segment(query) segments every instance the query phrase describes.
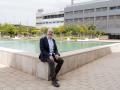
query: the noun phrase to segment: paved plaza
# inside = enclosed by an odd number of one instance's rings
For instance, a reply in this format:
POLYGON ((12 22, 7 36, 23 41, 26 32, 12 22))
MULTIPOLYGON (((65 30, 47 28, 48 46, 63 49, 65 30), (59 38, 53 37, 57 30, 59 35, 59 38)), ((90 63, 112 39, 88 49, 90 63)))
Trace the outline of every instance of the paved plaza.
POLYGON ((0 90, 120 90, 120 53, 118 52, 114 53, 113 53, 95 61, 85 65, 75 70, 64 75, 59 77, 60 81, 59 82, 61 86, 62 87, 58 88, 52 86, 50 81, 48 81, 42 80, 28 74, 22 72, 15 69, 11 68, 1 65, 0 66, 0 90))

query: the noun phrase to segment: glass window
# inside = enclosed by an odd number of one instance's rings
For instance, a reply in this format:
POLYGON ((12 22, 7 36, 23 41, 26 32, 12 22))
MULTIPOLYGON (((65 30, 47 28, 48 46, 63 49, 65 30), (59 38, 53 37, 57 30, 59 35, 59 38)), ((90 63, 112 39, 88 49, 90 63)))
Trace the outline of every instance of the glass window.
POLYGON ((69 14, 73 14, 73 11, 69 11, 71 12, 66 12, 64 13, 68 15, 69 14))
POLYGON ((84 19, 87 21, 95 20, 94 19, 94 17, 88 17, 84 19))
POLYGON ((78 22, 79 20, 79 18, 75 18, 74 21, 74 22, 78 22))
POLYGON ((50 24, 53 22, 48 22, 50 24))
POLYGON ((43 17, 36 17, 36 19, 41 19, 43 17))
POLYGON ((83 18, 79 18, 79 21, 82 22, 83 20, 83 18))
POLYGON ((56 23, 59 23, 59 21, 56 21, 56 23))
POLYGON ((120 6, 116 7, 119 9, 120 9, 120 6))
POLYGON ((105 11, 107 11, 107 7, 103 7, 99 8, 96 8, 96 12, 105 11))
POLYGON ((48 24, 48 22, 45 23, 48 24))
POLYGON ((41 23, 44 24, 45 24, 45 22, 41 23))
POLYGON ((114 7, 110 7, 110 10, 114 10, 118 8, 116 7, 115 5, 114 7))
POLYGON ((83 10, 78 10, 73 12, 75 13, 73 14, 82 14, 83 12, 83 10))
POLYGON ((94 9, 87 9, 83 12, 85 13, 89 13, 94 12, 94 9))
POLYGON ((68 22, 72 22, 74 20, 72 19, 67 19, 64 21, 68 22))
POLYGON ((107 20, 107 16, 99 16, 95 18, 97 19, 95 20, 107 20))
POLYGON ((61 18, 59 17, 64 17, 64 14, 59 14, 58 17, 61 18))
POLYGON ((110 15, 109 17, 110 21, 112 19, 120 19, 120 15, 110 15))

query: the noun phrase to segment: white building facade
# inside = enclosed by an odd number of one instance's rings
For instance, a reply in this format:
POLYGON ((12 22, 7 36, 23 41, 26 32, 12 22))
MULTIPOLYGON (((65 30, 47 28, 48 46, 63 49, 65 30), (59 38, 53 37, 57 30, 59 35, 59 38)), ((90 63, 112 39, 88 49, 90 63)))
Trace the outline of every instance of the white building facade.
POLYGON ((55 12, 51 13, 42 13, 38 11, 36 15, 36 27, 39 28, 46 27, 50 28, 62 26, 64 25, 64 11, 55 12))

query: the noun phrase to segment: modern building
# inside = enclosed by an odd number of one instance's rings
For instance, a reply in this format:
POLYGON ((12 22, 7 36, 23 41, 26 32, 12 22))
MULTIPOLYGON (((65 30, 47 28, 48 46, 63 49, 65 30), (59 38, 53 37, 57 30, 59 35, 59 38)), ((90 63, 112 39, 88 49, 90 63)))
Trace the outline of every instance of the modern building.
POLYGON ((70 5, 66 7, 65 6, 64 13, 64 21, 65 19, 64 23, 67 24, 83 24, 90 25, 92 24, 96 26, 98 30, 103 31, 109 34, 109 38, 114 38, 118 39, 119 38, 120 40, 120 0, 95 0, 97 1, 93 0, 95 1, 90 1, 86 3, 81 3, 70 5))
POLYGON ((49 13, 44 13, 40 11, 42 10, 38 10, 37 14, 36 15, 36 26, 37 28, 48 27, 58 27, 64 25, 64 11, 55 12, 49 13))

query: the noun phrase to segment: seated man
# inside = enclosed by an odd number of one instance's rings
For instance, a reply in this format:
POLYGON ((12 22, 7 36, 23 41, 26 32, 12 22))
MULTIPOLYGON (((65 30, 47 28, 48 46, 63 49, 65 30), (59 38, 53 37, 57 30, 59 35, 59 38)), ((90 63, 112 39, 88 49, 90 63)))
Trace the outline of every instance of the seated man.
POLYGON ((50 28, 47 33, 47 36, 41 38, 40 41, 40 49, 41 53, 39 57, 42 62, 47 62, 49 64, 50 72, 50 77, 49 77, 52 81, 52 85, 56 87, 59 87, 60 86, 57 81, 58 81, 56 77, 61 68, 64 61, 63 60, 60 56, 60 53, 59 55, 55 40, 53 38, 53 32, 50 28), (57 63, 57 65, 55 68, 55 63, 57 63))

